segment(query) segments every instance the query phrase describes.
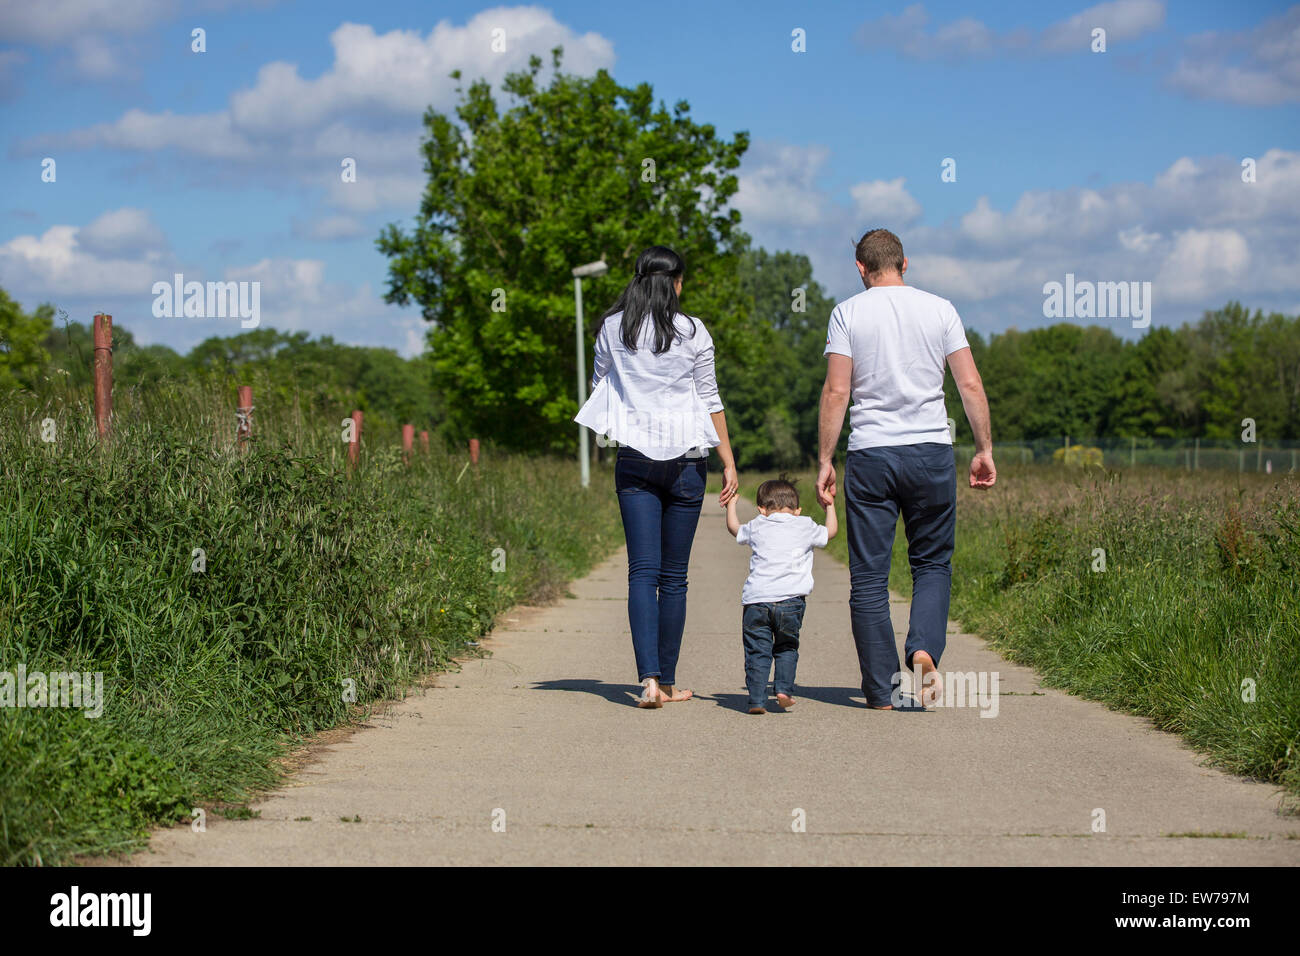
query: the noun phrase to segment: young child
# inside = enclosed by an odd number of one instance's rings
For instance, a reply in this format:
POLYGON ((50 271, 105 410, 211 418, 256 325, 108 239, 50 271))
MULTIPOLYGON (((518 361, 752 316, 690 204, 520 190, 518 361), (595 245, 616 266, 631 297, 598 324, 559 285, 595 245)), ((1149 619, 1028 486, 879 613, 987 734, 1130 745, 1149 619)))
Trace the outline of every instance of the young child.
POLYGON ((765 714, 767 680, 775 662, 774 686, 778 705, 787 710, 795 704, 792 695, 798 656, 798 642, 808 594, 813 590, 813 548, 826 546, 839 530, 834 506, 827 510, 825 527, 802 515, 795 483, 784 475, 760 484, 755 498, 761 515, 742 526, 738 520, 735 497, 727 504, 727 529, 741 545, 748 544, 752 550, 748 576, 742 592, 743 615, 742 626, 750 714, 765 714))

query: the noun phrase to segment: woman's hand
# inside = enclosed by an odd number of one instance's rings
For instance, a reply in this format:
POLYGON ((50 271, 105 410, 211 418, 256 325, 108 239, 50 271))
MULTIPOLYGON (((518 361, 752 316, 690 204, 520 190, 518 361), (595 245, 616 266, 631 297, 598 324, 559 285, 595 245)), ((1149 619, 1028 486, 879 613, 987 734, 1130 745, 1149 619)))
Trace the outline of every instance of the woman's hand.
POLYGON ((723 470, 723 487, 719 497, 719 504, 725 507, 730 501, 736 497, 738 489, 738 474, 734 464, 726 464, 723 470))

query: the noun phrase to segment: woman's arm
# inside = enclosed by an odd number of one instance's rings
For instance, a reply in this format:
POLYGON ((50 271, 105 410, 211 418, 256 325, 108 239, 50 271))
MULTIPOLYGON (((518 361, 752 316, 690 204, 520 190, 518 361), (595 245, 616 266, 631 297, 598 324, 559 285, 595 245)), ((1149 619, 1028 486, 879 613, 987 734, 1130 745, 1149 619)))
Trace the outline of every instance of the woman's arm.
POLYGON ((593 391, 598 384, 608 373, 611 363, 611 354, 606 337, 602 334, 604 323, 597 332, 595 343, 592 378, 589 386, 593 391))
POLYGON ((728 434, 725 412, 720 410, 711 414, 711 419, 720 440, 720 444, 717 449, 723 464, 723 488, 719 497, 719 503, 725 506, 736 496, 738 487, 738 478, 728 434))
POLYGON ((713 341, 705 329, 699 325, 697 334, 702 336, 703 340, 697 352, 693 370, 693 376, 697 395, 703 400, 710 414, 711 420, 720 440, 717 450, 724 466, 723 488, 718 501, 723 507, 737 494, 738 478, 729 438, 725 416, 716 381, 713 341))

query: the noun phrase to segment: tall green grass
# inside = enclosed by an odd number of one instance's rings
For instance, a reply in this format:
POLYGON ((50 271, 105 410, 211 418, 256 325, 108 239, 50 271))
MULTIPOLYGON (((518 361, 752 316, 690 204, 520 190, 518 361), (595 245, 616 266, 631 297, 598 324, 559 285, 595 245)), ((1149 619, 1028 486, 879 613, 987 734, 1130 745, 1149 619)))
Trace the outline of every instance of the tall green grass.
POLYGON ((118 393, 114 433, 106 443, 96 437, 87 394, 6 394, 0 414, 0 671, 103 671, 106 696, 103 717, 91 720, 72 710, 0 708, 0 864, 62 862, 77 854, 139 848, 150 824, 185 818, 201 803, 237 802, 276 780, 276 760, 293 740, 359 716, 367 703, 401 695, 421 674, 449 666, 510 604, 548 599, 622 541, 616 507, 608 494, 580 488, 573 463, 485 453, 477 469, 462 452, 436 448, 404 465, 397 432, 364 430, 360 464, 349 474, 341 432, 344 410, 309 417, 296 408, 258 408, 247 452, 233 448, 233 382, 118 393), (55 420, 55 441, 40 438, 45 418, 55 420), (207 567, 195 572, 195 549, 204 549, 207 567))

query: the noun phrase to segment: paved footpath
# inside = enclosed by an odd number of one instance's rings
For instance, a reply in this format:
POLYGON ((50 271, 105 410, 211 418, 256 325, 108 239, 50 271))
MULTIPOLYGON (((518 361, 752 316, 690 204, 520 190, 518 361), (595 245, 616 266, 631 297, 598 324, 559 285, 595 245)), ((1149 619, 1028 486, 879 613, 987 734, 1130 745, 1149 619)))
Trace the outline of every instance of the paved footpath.
MULTIPOLYGON (((255 806, 261 817, 231 822, 209 812, 206 833, 184 826, 159 832, 133 865, 316 864, 1155 864, 1299 864, 1300 821, 1277 814, 1278 790, 1210 769, 1175 737, 1152 729, 1148 722, 1040 685, 1032 671, 1006 663, 974 636, 952 632, 940 671, 998 672, 997 717, 982 717, 979 707, 949 707, 914 713, 870 711, 863 704, 848 626, 848 569, 819 552, 805 623, 794 710, 746 716, 738 601, 749 554, 726 533, 721 508, 707 501, 693 552, 688 619, 679 678, 697 699, 646 712, 629 705, 637 689, 626 616, 625 555, 621 552, 572 585, 572 596, 553 607, 516 611, 487 643, 492 657, 471 661, 330 746, 255 806), (1092 832, 1096 810, 1105 812, 1105 832, 1092 832)), ((894 602, 894 623, 902 644, 908 606, 894 602)))

